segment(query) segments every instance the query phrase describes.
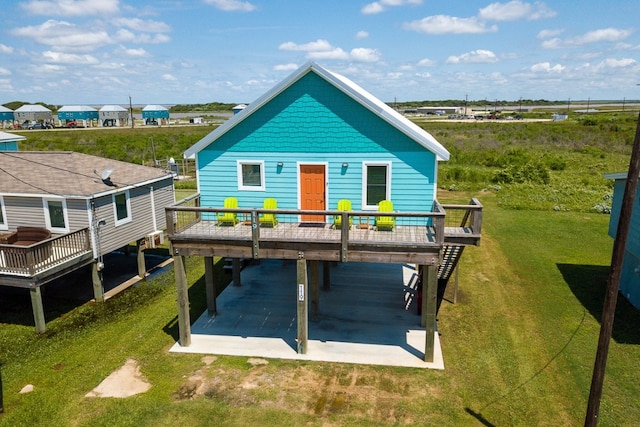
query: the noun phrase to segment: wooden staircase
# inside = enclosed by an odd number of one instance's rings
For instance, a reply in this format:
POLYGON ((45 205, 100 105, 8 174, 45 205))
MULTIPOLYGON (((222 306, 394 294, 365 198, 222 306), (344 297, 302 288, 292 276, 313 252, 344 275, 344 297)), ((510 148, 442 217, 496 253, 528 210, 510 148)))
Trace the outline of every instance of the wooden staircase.
POLYGON ((443 281, 446 283, 452 275, 462 255, 465 246, 459 245, 445 245, 443 248, 443 257, 441 262, 438 268, 438 279, 443 281))

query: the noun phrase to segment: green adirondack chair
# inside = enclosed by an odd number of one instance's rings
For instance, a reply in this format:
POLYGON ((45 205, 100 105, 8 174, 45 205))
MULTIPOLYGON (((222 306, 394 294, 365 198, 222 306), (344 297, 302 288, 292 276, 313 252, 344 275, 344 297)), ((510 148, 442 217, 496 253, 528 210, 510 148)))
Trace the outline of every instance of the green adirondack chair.
MULTIPOLYGON (((347 199, 340 199, 337 204, 337 211, 352 211, 352 206, 351 201, 347 199)), ((342 224, 342 215, 334 215, 334 224, 335 228, 341 228, 342 224)), ((351 227, 353 219, 349 216, 349 227, 351 227)))
MULTIPOLYGON (((217 217, 218 225, 230 225, 235 226, 238 222, 238 218, 236 212, 218 212, 217 217)), ((238 208, 238 202, 237 198, 233 197, 229 197, 224 200, 223 208, 238 208)))
MULTIPOLYGON (((261 226, 275 227, 278 222, 276 215, 272 213, 262 213, 259 220, 261 226)), ((277 209, 277 200, 274 198, 266 198, 263 203, 263 208, 272 210, 277 209)))
MULTIPOLYGON (((393 231, 395 224, 395 217, 391 216, 378 216, 376 220, 376 230, 384 229, 383 230, 393 231)), ((388 200, 384 200, 379 202, 378 207, 378 212, 393 212, 393 203, 388 200)))

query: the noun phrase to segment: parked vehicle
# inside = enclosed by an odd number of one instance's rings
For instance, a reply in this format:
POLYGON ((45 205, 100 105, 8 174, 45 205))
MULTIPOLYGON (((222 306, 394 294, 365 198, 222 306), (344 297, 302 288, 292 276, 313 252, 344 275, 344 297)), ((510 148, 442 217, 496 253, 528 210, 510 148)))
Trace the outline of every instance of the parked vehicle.
POLYGON ((30 125, 29 124, 28 129, 31 130, 44 129, 48 129, 52 128, 51 125, 44 123, 35 123, 30 125))

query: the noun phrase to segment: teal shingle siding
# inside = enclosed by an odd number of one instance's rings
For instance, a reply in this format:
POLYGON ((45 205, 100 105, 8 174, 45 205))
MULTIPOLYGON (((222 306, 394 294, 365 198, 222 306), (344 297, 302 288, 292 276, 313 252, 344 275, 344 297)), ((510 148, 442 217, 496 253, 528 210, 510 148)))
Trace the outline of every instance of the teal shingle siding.
POLYGON ((338 200, 344 198, 352 200, 354 209, 360 210, 362 203, 362 161, 387 161, 392 163, 391 196, 397 211, 430 211, 434 197, 434 177, 436 165, 435 155, 420 145, 314 73, 309 73, 303 77, 198 153, 199 180, 203 206, 221 206, 225 196, 237 196, 240 207, 260 207, 265 197, 276 197, 280 208, 297 209, 297 162, 326 162, 328 178, 328 209, 335 209, 338 200), (266 191, 237 191, 237 160, 265 161, 266 191), (342 168, 343 162, 350 164, 347 169, 342 168), (278 168, 277 162, 282 162, 284 167, 278 168))

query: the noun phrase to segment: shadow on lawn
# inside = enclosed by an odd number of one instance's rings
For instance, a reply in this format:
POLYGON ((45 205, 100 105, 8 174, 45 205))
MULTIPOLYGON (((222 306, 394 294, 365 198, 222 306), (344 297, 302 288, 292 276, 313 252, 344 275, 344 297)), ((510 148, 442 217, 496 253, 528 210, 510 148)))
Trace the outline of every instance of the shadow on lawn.
MULTIPOLYGON (((610 267, 604 266, 565 264, 556 264, 570 289, 582 304, 596 320, 601 321, 604 298, 610 267)), ((626 298, 619 294, 617 301, 612 337, 617 343, 628 344, 640 344, 640 311, 633 307, 626 298)))

